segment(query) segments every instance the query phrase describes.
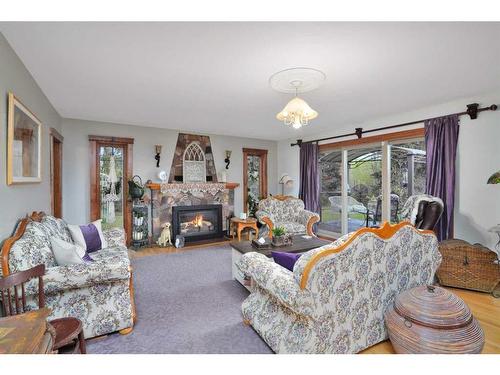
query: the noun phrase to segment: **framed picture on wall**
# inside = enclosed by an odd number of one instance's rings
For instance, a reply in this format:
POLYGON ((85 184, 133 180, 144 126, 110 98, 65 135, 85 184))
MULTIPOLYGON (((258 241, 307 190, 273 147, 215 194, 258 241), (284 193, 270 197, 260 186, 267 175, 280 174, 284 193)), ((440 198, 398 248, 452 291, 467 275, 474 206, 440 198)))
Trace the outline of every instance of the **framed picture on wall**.
POLYGON ((14 94, 8 93, 8 128, 7 151, 7 184, 33 183, 37 183, 41 182, 41 130, 42 126, 40 120, 24 105, 16 98, 14 94))

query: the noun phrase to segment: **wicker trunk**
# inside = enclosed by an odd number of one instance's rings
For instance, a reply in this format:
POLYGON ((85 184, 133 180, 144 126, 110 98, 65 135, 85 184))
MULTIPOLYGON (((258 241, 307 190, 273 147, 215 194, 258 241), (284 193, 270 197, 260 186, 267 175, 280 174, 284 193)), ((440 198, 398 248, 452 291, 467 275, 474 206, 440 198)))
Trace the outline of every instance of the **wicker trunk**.
POLYGON ((439 249, 442 255, 442 262, 437 272, 437 276, 440 284, 444 286, 448 286, 480 291, 490 293, 496 291, 496 288, 500 282, 500 266, 497 254, 485 247, 479 244, 472 245, 464 240, 453 239, 444 241, 439 245, 439 249))
POLYGON ((389 308, 385 315, 385 322, 387 326, 390 340, 396 353, 417 354, 465 354, 480 353, 484 345, 484 333, 478 322, 472 315, 470 310, 463 300, 443 288, 431 286, 421 286, 406 291, 396 297, 393 307, 389 308))

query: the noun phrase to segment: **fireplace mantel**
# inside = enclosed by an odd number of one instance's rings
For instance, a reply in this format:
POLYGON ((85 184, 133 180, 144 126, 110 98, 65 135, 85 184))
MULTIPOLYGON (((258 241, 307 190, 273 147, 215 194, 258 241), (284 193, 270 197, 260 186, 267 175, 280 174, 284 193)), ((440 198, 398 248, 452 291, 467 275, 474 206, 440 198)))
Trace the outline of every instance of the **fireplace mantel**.
MULTIPOLYGON (((215 185, 219 183, 213 183, 207 182, 209 183, 191 183, 187 184, 181 183, 169 183, 165 184, 168 190, 169 189, 177 189, 175 190, 190 188, 187 186, 195 186, 199 185, 200 187, 205 186, 210 187, 210 185, 215 185)), ((148 183, 150 184, 146 184, 146 187, 152 190, 161 190, 161 183, 148 183)), ((228 182, 226 183, 225 184, 225 188, 230 190, 234 190, 236 188, 241 184, 233 182, 228 182)))

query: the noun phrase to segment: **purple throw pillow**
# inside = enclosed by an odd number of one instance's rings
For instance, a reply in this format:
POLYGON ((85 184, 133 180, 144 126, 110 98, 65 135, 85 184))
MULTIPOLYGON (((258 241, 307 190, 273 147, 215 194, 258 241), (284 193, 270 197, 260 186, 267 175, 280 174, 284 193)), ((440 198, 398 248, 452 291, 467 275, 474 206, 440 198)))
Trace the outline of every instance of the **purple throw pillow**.
POLYGON ((89 254, 107 247, 107 244, 104 238, 102 231, 101 220, 97 220, 87 225, 67 225, 75 244, 83 248, 89 254))
POLYGON ((86 252, 84 256, 83 255, 82 260, 84 260, 86 262, 94 262, 94 259, 90 257, 90 255, 86 252))
POLYGON ((79 227, 83 236, 86 246, 87 253, 91 253, 101 249, 102 247, 101 239, 98 231, 95 225, 91 223, 87 225, 80 225, 79 227))
POLYGON ((273 258, 275 262, 276 263, 289 270, 292 271, 295 264, 302 254, 303 253, 296 253, 278 252, 272 251, 271 253, 273 258))

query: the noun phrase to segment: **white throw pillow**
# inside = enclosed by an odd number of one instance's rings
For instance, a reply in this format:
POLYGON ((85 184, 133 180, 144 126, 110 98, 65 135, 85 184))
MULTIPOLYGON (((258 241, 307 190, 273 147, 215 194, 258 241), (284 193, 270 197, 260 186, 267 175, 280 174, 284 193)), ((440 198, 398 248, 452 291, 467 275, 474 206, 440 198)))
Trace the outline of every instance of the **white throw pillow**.
POLYGON ((87 225, 68 225, 68 229, 73 239, 74 243, 83 248, 87 253, 91 253, 95 251, 107 248, 107 244, 102 231, 101 218, 87 225))
POLYGON ((65 241, 58 238, 53 237, 51 240, 51 245, 53 254, 58 265, 61 266, 84 263, 83 257, 85 256, 86 252, 82 247, 65 241))

